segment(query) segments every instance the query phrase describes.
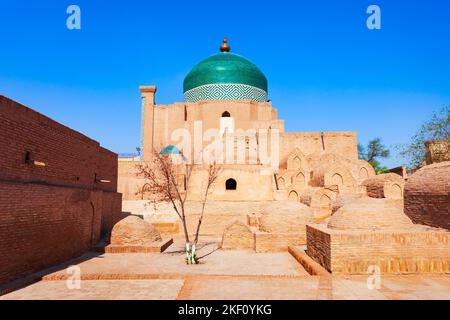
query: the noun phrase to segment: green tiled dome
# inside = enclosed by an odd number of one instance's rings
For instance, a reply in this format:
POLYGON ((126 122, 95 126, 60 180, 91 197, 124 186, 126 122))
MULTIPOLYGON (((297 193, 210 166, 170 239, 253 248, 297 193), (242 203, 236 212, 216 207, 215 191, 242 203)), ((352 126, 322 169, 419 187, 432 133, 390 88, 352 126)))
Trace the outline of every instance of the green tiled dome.
MULTIPOLYGON (((183 87, 186 101, 194 102, 202 100, 230 100, 228 99, 266 101, 267 99, 267 79, 257 66, 242 56, 228 52, 230 47, 221 47, 221 53, 213 55, 202 61, 193 68, 184 79, 183 87)), ((226 39, 223 44, 226 45, 226 39)))

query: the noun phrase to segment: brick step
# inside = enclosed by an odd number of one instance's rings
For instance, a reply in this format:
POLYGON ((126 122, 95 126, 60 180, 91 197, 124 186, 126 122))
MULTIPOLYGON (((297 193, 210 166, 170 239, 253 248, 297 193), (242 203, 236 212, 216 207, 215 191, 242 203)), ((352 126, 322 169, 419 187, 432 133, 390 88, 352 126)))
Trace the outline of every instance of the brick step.
POLYGON ((310 257, 305 253, 306 247, 304 246, 289 246, 288 251, 303 267, 310 275, 331 275, 331 273, 329 272, 319 264, 310 257))

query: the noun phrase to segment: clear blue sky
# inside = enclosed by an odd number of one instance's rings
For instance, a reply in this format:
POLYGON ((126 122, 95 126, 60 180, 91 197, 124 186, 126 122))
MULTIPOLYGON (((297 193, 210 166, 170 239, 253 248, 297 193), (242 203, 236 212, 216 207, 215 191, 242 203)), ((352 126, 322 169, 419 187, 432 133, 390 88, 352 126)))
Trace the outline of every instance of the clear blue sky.
MULTIPOLYGON (((370 138, 381 137, 388 146, 406 142, 431 113, 450 103, 450 1, 377 0, 253 1, 234 0, 220 1, 106 1, 96 0, 48 1, 0 0, 0 93, 16 100, 99 141, 106 147, 116 152, 133 152, 140 139, 140 101, 139 84, 154 84, 158 86, 157 103, 170 103, 182 100, 182 80, 191 67, 204 58, 216 52, 223 36, 227 36, 233 52, 246 56, 261 68, 269 80, 269 96, 289 131, 358 131, 359 142, 366 143, 370 138), (82 12, 82 30, 72 32, 66 28, 66 7, 71 4, 79 5, 82 12), (371 3, 381 6, 382 30, 368 30, 366 26, 366 9, 371 3)), ((383 163, 394 166, 403 162, 395 154, 383 163)))

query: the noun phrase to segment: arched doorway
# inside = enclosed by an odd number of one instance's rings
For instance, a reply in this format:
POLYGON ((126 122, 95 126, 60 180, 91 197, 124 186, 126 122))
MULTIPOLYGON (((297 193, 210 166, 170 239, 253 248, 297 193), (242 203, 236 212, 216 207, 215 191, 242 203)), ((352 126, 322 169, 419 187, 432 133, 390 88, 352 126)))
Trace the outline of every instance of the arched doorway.
POLYGON ((237 183, 235 179, 229 178, 231 179, 226 180, 225 187, 226 185, 226 190, 236 190, 237 188, 237 183))

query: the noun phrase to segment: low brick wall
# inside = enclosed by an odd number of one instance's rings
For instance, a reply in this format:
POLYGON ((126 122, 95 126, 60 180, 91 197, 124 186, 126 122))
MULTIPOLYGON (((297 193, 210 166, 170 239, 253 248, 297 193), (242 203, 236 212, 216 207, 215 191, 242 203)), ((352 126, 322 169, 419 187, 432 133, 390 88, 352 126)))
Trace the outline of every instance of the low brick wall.
POLYGON ((450 233, 436 229, 430 230, 421 229, 378 232, 367 232, 341 231, 330 229, 323 225, 307 225, 307 254, 329 271, 335 274, 366 274, 369 266, 374 265, 379 266, 382 273, 450 273, 450 233))
POLYGON ((331 271, 331 235, 321 230, 322 229, 315 228, 309 225, 306 225, 306 237, 307 249, 306 251, 308 255, 329 271, 331 271))
POLYGON ((275 233, 255 232, 255 252, 268 252, 287 251, 289 246, 305 245, 306 239, 305 234, 297 233, 299 234, 285 233, 275 233))

